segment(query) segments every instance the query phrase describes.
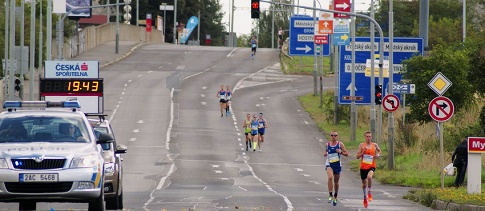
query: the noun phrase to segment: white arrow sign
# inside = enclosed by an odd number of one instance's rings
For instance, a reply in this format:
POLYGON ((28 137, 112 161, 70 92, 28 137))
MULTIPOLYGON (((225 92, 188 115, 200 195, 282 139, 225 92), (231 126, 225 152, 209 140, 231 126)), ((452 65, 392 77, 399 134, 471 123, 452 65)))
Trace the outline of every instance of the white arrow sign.
POLYGON ((296 50, 305 50, 305 53, 309 52, 309 51, 313 49, 307 45, 304 46, 306 47, 297 47, 296 50))
MULTIPOLYGON (((350 83, 346 89, 347 90, 351 90, 352 86, 352 83, 350 83)), ((358 88, 354 87, 355 91, 357 91, 357 89, 358 88)))
POLYGON ((345 9, 349 7, 351 5, 349 5, 344 2, 343 4, 336 4, 336 8, 341 8, 345 9))

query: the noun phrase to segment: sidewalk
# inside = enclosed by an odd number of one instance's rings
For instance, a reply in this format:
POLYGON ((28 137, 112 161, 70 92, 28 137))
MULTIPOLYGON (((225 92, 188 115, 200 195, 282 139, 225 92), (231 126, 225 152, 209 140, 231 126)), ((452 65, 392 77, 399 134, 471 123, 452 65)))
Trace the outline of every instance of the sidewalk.
POLYGON ((119 41, 118 50, 118 54, 116 54, 116 41, 112 41, 107 43, 102 44, 88 51, 83 53, 77 57, 68 59, 69 60, 77 61, 81 60, 90 61, 99 61, 100 68, 107 66, 125 58, 131 54, 135 50, 146 43, 141 42, 131 41, 119 41))

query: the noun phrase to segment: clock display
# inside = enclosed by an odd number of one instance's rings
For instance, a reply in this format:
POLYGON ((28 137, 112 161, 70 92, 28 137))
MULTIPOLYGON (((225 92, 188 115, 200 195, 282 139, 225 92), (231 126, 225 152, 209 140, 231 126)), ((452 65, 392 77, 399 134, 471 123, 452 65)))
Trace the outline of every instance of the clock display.
POLYGON ((89 79, 68 79, 60 78, 58 79, 40 79, 40 92, 43 93, 103 93, 103 78, 89 79))

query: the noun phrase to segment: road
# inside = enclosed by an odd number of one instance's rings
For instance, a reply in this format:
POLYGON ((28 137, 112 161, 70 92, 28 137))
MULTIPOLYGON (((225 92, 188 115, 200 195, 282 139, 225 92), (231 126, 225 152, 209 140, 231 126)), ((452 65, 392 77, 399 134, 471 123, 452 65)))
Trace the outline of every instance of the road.
MULTIPOLYGON (((255 59, 251 61, 249 49, 239 48, 181 46, 161 44, 144 46, 125 59, 102 69, 99 74, 104 80, 105 113, 109 115, 116 134, 117 142, 128 145, 128 153, 123 155, 124 175, 124 200, 125 210, 268 210, 363 210, 361 184, 358 174, 349 170, 348 162, 354 155, 345 158, 339 194, 339 203, 336 208, 327 203, 327 184, 323 156, 324 137, 311 117, 302 109, 297 96, 313 92, 313 78, 309 76, 286 76, 281 73, 277 50, 259 49, 255 59), (242 125, 247 113, 254 114, 262 112, 269 125, 262 152, 245 152, 242 125), (235 90, 232 103, 233 115, 221 117, 216 93, 221 85, 230 85, 235 90)), ((403 199, 402 195, 407 193, 408 188, 375 184, 373 188, 374 201, 370 203, 368 210, 431 210, 403 199)), ((39 203, 37 209, 42 210, 69 210, 87 210, 87 204, 39 203)), ((0 210, 16 210, 16 204, 0 203, 0 210)), ((324 78, 324 88, 334 87, 334 78, 324 78)))

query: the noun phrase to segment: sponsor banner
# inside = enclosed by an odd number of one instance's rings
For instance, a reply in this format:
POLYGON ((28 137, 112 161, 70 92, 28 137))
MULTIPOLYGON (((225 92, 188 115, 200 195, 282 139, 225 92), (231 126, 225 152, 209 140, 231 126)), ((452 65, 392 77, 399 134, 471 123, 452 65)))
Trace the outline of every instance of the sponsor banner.
POLYGON ((99 78, 99 61, 45 61, 44 69, 45 71, 44 78, 99 78))

